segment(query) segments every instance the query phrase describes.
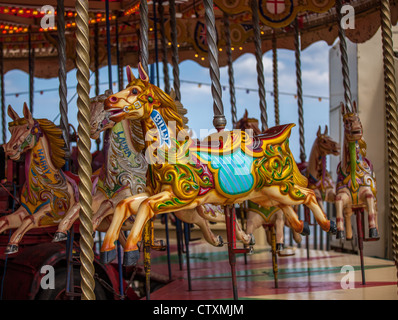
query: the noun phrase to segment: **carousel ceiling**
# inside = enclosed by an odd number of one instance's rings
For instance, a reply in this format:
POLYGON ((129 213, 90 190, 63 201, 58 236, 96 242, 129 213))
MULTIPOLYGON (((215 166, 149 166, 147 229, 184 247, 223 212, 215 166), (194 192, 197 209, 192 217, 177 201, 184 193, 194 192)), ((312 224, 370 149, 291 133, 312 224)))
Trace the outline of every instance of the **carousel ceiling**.
MULTIPOLYGON (((0 41, 3 45, 4 73, 15 68, 28 72, 29 42, 34 54, 35 63, 34 72, 36 77, 49 78, 58 76, 57 31, 57 0, 5 0, 0 5, 0 41)), ((259 0, 259 13, 263 52, 270 50, 272 45, 272 38, 276 36, 278 48, 282 48, 294 50, 294 36, 292 24, 297 18, 301 34, 301 48, 304 49, 313 43, 322 40, 331 45, 338 36, 338 23, 334 0, 259 0)), ((226 65, 227 59, 225 51, 224 25, 223 18, 225 12, 229 17, 233 60, 245 53, 254 51, 252 20, 249 0, 214 0, 214 8, 218 36, 219 62, 220 66, 226 65)), ((139 31, 140 27, 139 0, 109 0, 112 63, 116 64, 117 36, 119 40, 120 57, 123 65, 137 65, 139 58, 139 31)), ((190 59, 208 68, 206 33, 203 2, 200 0, 176 0, 179 62, 190 59)), ((356 43, 364 42, 372 37, 380 26, 379 0, 354 0, 345 3, 352 7, 355 13, 355 28, 346 30, 346 37, 356 43)), ((169 61, 171 62, 171 45, 168 1, 148 1, 149 17, 149 41, 150 63, 154 63, 156 55, 162 61, 161 23, 164 27, 169 61), (160 17, 160 5, 164 10, 163 21, 160 17)), ((94 69, 94 51, 98 52, 99 66, 107 65, 106 6, 105 1, 89 0, 91 56, 91 69, 94 69), (98 37, 98 50, 95 44, 96 33, 98 37)), ((75 0, 64 0, 67 56, 67 70, 75 69, 76 47, 75 0)), ((398 13, 398 3, 391 1, 392 24, 396 25, 398 13)))

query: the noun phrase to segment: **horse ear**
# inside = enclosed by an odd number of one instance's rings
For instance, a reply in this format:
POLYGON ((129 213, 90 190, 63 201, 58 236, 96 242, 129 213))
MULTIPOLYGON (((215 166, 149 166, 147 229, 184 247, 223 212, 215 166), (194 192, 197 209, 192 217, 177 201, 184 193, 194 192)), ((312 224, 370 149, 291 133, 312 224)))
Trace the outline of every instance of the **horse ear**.
POLYGON ((352 106, 353 110, 351 110, 355 113, 358 113, 357 108, 356 102, 354 100, 352 106))
POLYGON ((328 127, 326 124, 325 127, 324 135, 327 135, 328 133, 328 127))
POLYGON ((246 108, 245 111, 243 118, 246 119, 248 118, 248 111, 246 108))
POLYGON ((321 126, 319 126, 317 133, 317 137, 320 137, 321 133, 321 126))
POLYGON ((23 106, 23 114, 26 120, 33 120, 32 114, 31 113, 26 103, 26 101, 23 106))
POLYGON ((345 106, 343 102, 340 102, 341 112, 342 115, 344 116, 346 112, 346 110, 345 106))
POLYGON ((130 83, 134 80, 136 79, 134 75, 130 66, 128 65, 127 64, 126 70, 127 78, 129 83, 130 83))
POLYGON ((145 71, 141 63, 141 61, 138 66, 139 75, 141 80, 145 82, 149 82, 149 77, 145 71))
POLYGON ((20 117, 18 115, 11 106, 11 105, 8 106, 8 110, 7 112, 10 117, 13 121, 20 119, 20 117))

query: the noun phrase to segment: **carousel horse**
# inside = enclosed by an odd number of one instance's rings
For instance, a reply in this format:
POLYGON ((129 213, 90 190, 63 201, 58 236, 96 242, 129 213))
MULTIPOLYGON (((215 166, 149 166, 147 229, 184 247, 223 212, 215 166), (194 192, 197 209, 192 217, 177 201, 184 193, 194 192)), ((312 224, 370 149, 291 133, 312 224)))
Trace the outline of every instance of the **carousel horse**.
POLYGON ((379 237, 378 231, 376 199, 376 182, 375 175, 372 164, 366 157, 366 143, 363 138, 363 132, 362 125, 357 110, 356 104, 354 101, 352 112, 341 102, 341 112, 343 117, 344 129, 344 141, 342 159, 337 168, 336 198, 335 198, 337 230, 336 238, 345 238, 344 221, 345 219, 346 239, 352 239, 352 231, 351 218, 353 211, 366 208, 368 214, 369 232, 369 238, 376 239, 379 237))
POLYGON ((324 211, 323 203, 324 201, 334 203, 336 194, 334 182, 330 174, 327 170, 326 163, 326 157, 329 155, 333 155, 337 156, 340 155, 340 145, 331 138, 328 134, 328 128, 326 125, 324 133, 321 133, 321 127, 319 126, 317 133, 317 137, 314 141, 306 168, 301 172, 308 177, 308 188, 314 190, 318 203, 324 211))
MULTIPOLYGON (((272 245, 271 236, 271 228, 275 225, 276 243, 276 251, 280 252, 284 246, 284 227, 285 225, 291 228, 288 220, 284 216, 283 211, 276 207, 262 207, 251 201, 248 201, 247 205, 248 209, 246 219, 246 231, 249 235, 262 226, 266 231, 268 245, 272 245)), ((259 135, 262 133, 259 127, 259 123, 257 119, 248 117, 248 111, 246 110, 242 119, 241 119, 235 124, 235 128, 243 131, 252 130, 254 135, 259 135)), ((301 243, 302 239, 301 235, 292 229, 293 238, 296 243, 301 243)))
MULTIPOLYGON (((102 131, 110 130, 110 136, 107 140, 109 145, 106 149, 107 158, 101 171, 97 185, 97 193, 105 195, 105 211, 102 207, 94 214, 93 221, 93 226, 94 230, 105 217, 109 217, 120 200, 144 191, 146 182, 146 178, 145 174, 148 167, 146 161, 141 152, 144 144, 141 130, 138 129, 137 122, 127 120, 123 120, 117 124, 109 119, 109 113, 104 111, 104 106, 103 102, 106 95, 92 100, 91 107, 91 114, 90 123, 91 127, 90 134, 92 139, 97 139, 102 131), (124 190, 118 194, 113 190, 124 190), (135 180, 137 183, 130 183, 135 180)), ((183 210, 175 213, 176 217, 185 222, 191 224, 196 224, 200 229, 206 241, 214 246, 223 246, 223 240, 221 236, 215 236, 210 228, 209 221, 214 222, 225 222, 224 212, 221 207, 208 204, 193 209, 183 210)), ((253 236, 244 233, 237 223, 237 238, 249 246, 254 244, 253 236)), ((127 228, 131 229, 131 226, 134 221, 133 217, 130 217, 123 225, 123 229, 127 228)), ((179 113, 183 113, 183 106, 179 104, 179 113)), ((173 98, 173 91, 171 95, 173 98)))
MULTIPOLYGON (((119 140, 116 144, 105 143, 106 154, 105 165, 97 172, 92 175, 93 185, 93 189, 92 208, 94 213, 93 220, 94 231, 105 231, 109 224, 108 212, 112 213, 114 208, 120 200, 137 193, 143 192, 145 188, 145 180, 146 168, 145 159, 138 154, 128 151, 126 146, 119 142, 123 137, 118 136, 119 140)), ((79 216, 80 206, 77 202, 67 213, 58 226, 57 232, 55 233, 53 241, 57 242, 66 240, 67 232, 79 216)), ((103 101, 112 93, 108 90, 105 94, 92 98, 90 102, 91 119, 97 119, 107 113, 103 112, 103 101)), ((107 122, 106 115, 101 123, 94 123, 95 127, 100 127, 104 126, 105 131, 107 122)), ((91 131, 91 137, 97 140, 99 133, 91 131)), ((127 221, 125 229, 131 229, 131 221, 127 221)), ((119 240, 123 244, 123 233, 121 233, 119 240)))
POLYGON ((34 119, 26 104, 22 107, 24 117, 20 118, 16 112, 9 105, 7 114, 14 120, 8 124, 11 135, 9 142, 4 145, 5 154, 12 160, 19 160, 22 154, 25 154, 25 171, 26 179, 21 191, 20 202, 21 206, 11 214, 0 218, 0 233, 9 229, 17 229, 12 235, 6 249, 5 254, 17 253, 19 244, 26 232, 34 228, 38 228, 56 226, 64 216, 66 212, 78 202, 78 194, 77 185, 74 180, 65 175, 61 169, 65 162, 64 142, 61 129, 57 128, 52 122, 46 119, 34 119))
POLYGON ((328 220, 316 200, 314 192, 307 188, 308 180, 300 173, 289 147, 289 137, 294 124, 290 124, 274 127, 262 135, 252 138, 244 132, 224 131, 209 136, 207 140, 197 144, 184 129, 182 120, 177 110, 174 100, 155 85, 149 83, 149 77, 139 63, 139 78, 135 79, 130 73, 130 81, 126 89, 110 96, 105 102, 105 109, 111 113, 110 120, 117 122, 127 119, 140 121, 145 139, 145 155, 148 161, 147 184, 146 192, 122 200, 115 209, 111 225, 106 233, 100 253, 104 256, 116 250, 114 243, 123 221, 132 215, 136 216, 124 250, 124 265, 135 265, 139 258, 138 243, 141 239, 144 227, 149 220, 159 214, 196 208, 202 204, 230 205, 250 200, 264 207, 279 206, 295 231, 302 234, 307 234, 308 226, 297 218, 292 206, 302 204, 308 206, 323 230, 334 233, 335 227, 334 222, 328 220))

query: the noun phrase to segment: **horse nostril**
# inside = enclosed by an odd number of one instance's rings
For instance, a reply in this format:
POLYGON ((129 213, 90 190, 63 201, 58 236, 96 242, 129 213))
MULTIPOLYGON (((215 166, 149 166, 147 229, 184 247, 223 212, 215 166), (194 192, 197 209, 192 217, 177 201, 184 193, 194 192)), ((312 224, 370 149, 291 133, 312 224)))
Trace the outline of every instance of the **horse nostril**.
POLYGON ((13 148, 13 150, 16 150, 17 149, 17 145, 14 145, 13 148))
POLYGON ((118 100, 118 98, 114 96, 110 96, 112 97, 109 97, 109 101, 113 103, 117 102, 118 100))

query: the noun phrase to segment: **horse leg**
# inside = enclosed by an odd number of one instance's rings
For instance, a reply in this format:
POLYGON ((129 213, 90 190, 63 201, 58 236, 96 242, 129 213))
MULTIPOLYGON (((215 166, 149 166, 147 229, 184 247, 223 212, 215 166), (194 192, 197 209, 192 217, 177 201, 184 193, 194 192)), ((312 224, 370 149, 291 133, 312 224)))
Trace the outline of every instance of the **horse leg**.
POLYGON ((93 231, 99 230, 99 229, 103 230, 105 228, 101 225, 105 218, 109 217, 114 211, 114 205, 112 201, 110 200, 104 200, 106 201, 102 202, 100 206, 94 215, 92 220, 93 222, 93 231))
POLYGON ((365 201, 367 205, 368 216, 369 232, 369 238, 377 238, 379 237, 377 223, 377 211, 376 207, 375 198, 372 192, 366 190, 365 194, 364 192, 365 201))
POLYGON ((354 211, 350 208, 352 207, 346 207, 344 210, 344 216, 346 235, 346 240, 352 240, 353 238, 353 231, 351 219, 353 212, 354 211))
POLYGON ((211 230, 208 221, 198 214, 199 210, 203 210, 200 205, 197 209, 185 210, 175 212, 176 217, 185 222, 191 224, 196 224, 200 229, 206 241, 210 244, 214 246, 219 247, 223 246, 223 239, 219 236, 215 236, 211 230))
MULTIPOLYGON (((124 266, 134 265, 138 262, 139 258, 139 252, 137 244, 141 240, 144 228, 147 222, 157 214, 165 213, 169 211, 165 210, 155 210, 156 204, 161 203, 167 203, 168 201, 172 202, 175 197, 173 193, 169 191, 164 191, 159 193, 145 199, 139 206, 134 224, 128 237, 127 242, 125 247, 124 260, 124 266)), ((173 211, 176 212, 183 210, 187 210, 193 208, 195 208, 200 204, 194 201, 189 205, 173 211)), ((125 205, 127 208, 132 205, 129 204, 129 199, 125 199, 125 205)), ((170 212, 172 210, 170 207, 170 212)))
POLYGON ((66 215, 61 221, 58 226, 57 230, 55 233, 52 241, 55 242, 65 241, 67 238, 67 232, 78 218, 79 216, 80 206, 79 202, 75 202, 69 209, 66 215))
POLYGON ((138 212, 139 205, 146 199, 149 197, 149 193, 140 193, 142 194, 135 195, 119 202, 114 212, 111 224, 108 229, 105 235, 101 250, 100 256, 101 262, 105 264, 110 262, 115 259, 117 254, 116 250, 115 241, 117 240, 123 224, 124 222, 129 216, 134 215, 138 212))
POLYGON ((334 234, 336 233, 336 227, 334 222, 327 219, 327 218, 324 212, 321 208, 317 201, 315 194, 313 191, 306 188, 302 187, 296 185, 295 187, 301 191, 302 193, 306 195, 306 200, 302 203, 307 206, 312 212, 316 221, 324 231, 334 234))
MULTIPOLYGON (((301 243, 302 242, 302 238, 300 234, 294 230, 292 228, 288 220, 286 218, 285 220, 285 225, 290 229, 291 229, 294 241, 297 243, 301 243)), ((282 230, 283 232, 283 229, 282 230)))
POLYGON ((24 207, 21 206, 14 212, 8 215, 4 216, 0 218, 0 233, 10 229, 15 229, 19 227, 24 219, 28 216, 29 216, 29 214, 24 207))
POLYGON ((285 218, 282 210, 278 210, 278 211, 274 213, 275 217, 275 224, 274 222, 275 227, 276 241, 276 251, 280 251, 283 250, 284 246, 284 234, 285 218))
POLYGON ((12 254, 18 252, 18 247, 20 242, 25 234, 30 230, 34 228, 38 228, 40 220, 45 214, 51 210, 50 205, 46 205, 37 213, 28 216, 23 220, 21 224, 17 229, 12 235, 8 244, 5 251, 5 254, 12 254))
POLYGON ((345 192, 340 192, 336 194, 335 202, 336 210, 336 214, 337 230, 336 239, 344 239, 345 236, 344 231, 344 220, 343 216, 344 208, 348 202, 349 200, 349 195, 345 192))

